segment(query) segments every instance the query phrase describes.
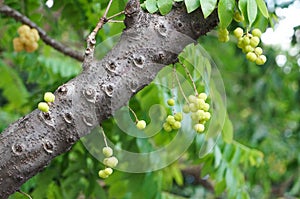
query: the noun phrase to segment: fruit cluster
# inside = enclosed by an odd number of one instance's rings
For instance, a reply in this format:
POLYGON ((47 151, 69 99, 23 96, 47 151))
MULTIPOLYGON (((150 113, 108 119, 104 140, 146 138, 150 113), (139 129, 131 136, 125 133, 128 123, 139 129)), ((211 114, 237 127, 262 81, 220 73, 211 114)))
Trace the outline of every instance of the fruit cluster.
POLYGON ((98 173, 99 177, 103 178, 107 178, 108 177, 113 173, 113 169, 112 168, 116 167, 118 163, 118 159, 116 157, 112 156, 113 154, 113 149, 107 146, 102 149, 102 151, 103 153, 106 158, 104 158, 103 162, 106 167, 105 169, 99 171, 98 173))
POLYGON ((218 40, 221 42, 228 42, 229 40, 229 31, 225 28, 226 29, 219 28, 218 33, 218 40))
POLYGON ((19 52, 25 49, 27 52, 31 52, 35 51, 38 47, 38 43, 37 43, 40 38, 37 30, 33 28, 32 29, 28 26, 27 25, 23 25, 19 27, 17 31, 20 36, 13 39, 13 46, 15 51, 18 52, 19 52))
POLYGON ((174 116, 172 115, 168 115, 166 119, 164 124, 163 125, 164 130, 167 132, 171 132, 173 130, 179 130, 177 129, 181 128, 181 122, 183 118, 183 116, 181 112, 177 112, 179 113, 174 114, 174 116))
POLYGON ((49 112, 50 107, 48 106, 55 101, 55 96, 54 94, 50 92, 46 92, 44 95, 44 98, 45 102, 40 102, 38 105, 38 109, 42 111, 43 112, 49 112))
POLYGON ((206 104, 207 94, 205 93, 201 93, 197 95, 199 96, 191 95, 188 98, 188 102, 183 107, 183 111, 184 113, 188 113, 191 112, 191 118, 193 122, 194 127, 193 125, 195 131, 198 133, 203 133, 205 129, 205 124, 211 117, 211 115, 209 111, 210 106, 207 102, 206 104))
POLYGON ((238 39, 238 43, 237 46, 243 50, 243 51, 246 55, 246 57, 249 61, 254 62, 258 65, 263 65, 266 61, 267 60, 266 56, 262 54, 263 52, 262 48, 257 46, 260 42, 260 40, 261 34, 262 34, 260 30, 256 28, 251 31, 253 32, 249 33, 247 30, 245 34, 244 31, 242 28, 239 27, 234 30, 234 36, 238 39))

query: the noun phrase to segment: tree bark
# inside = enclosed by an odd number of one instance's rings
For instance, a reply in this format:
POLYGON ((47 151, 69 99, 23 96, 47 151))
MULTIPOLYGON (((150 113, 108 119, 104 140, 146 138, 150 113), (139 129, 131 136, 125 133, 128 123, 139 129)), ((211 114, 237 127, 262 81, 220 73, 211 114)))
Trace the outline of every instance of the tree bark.
POLYGON ((56 98, 48 113, 43 113, 39 110, 35 110, 12 124, 0 134, 0 198, 4 199, 19 189, 21 185, 48 165, 53 158, 69 150, 74 143, 83 136, 87 135, 93 128, 113 114, 118 109, 127 103, 133 95, 152 81, 163 66, 176 62, 178 53, 187 45, 216 26, 218 22, 217 11, 206 19, 204 19, 200 9, 188 15, 183 5, 177 4, 169 15, 163 16, 146 13, 139 9, 138 1, 129 1, 125 9, 126 15, 125 23, 126 27, 117 45, 100 61, 88 59, 83 63, 84 68, 81 74, 58 88, 55 93, 56 98))

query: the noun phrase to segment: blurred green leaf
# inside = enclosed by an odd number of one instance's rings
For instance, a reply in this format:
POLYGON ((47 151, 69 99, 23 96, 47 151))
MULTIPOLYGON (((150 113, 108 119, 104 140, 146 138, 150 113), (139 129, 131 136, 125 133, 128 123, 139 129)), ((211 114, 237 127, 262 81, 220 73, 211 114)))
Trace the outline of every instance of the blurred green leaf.
POLYGON ((269 14, 266 4, 264 0, 256 0, 257 5, 260 11, 263 15, 265 18, 269 18, 269 14))
POLYGON ((231 22, 233 18, 234 9, 235 5, 235 1, 233 0, 220 0, 218 4, 218 14, 220 21, 220 25, 223 29, 228 27, 228 26, 231 22))
POLYGON ((195 10, 200 7, 200 3, 199 0, 184 0, 185 6, 186 4, 187 12, 189 13, 193 12, 195 10))
POLYGON ((247 0, 247 11, 249 23, 250 28, 251 27, 257 16, 257 5, 256 0, 247 0))
POLYGON ((157 2, 156 0, 146 0, 145 2, 145 6, 149 13, 154 13, 158 11, 157 2))
POLYGON ((212 13, 216 6, 217 2, 217 0, 200 0, 200 3, 201 7, 204 17, 205 18, 206 18, 212 13))
POLYGON ((229 144, 232 142, 233 138, 233 127, 232 123, 229 118, 228 115, 227 115, 225 119, 224 127, 223 128, 222 133, 222 137, 225 142, 229 144))
POLYGON ((167 14, 171 11, 173 3, 173 0, 157 0, 157 5, 159 10, 162 15, 166 15, 167 14))

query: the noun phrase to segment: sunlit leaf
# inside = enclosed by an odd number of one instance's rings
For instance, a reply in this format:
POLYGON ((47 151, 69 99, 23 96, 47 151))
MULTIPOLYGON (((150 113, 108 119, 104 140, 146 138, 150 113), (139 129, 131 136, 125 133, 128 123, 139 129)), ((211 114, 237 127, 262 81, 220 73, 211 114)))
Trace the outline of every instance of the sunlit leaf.
POLYGON ((218 15, 220 20, 220 24, 221 28, 227 28, 227 27, 231 22, 233 18, 234 9, 235 5, 235 1, 233 0, 220 0, 218 4, 218 15))
POLYGON ((247 0, 247 11, 249 23, 249 26, 251 26, 255 20, 257 16, 257 5, 256 0, 247 0))
POLYGON ((198 8, 200 7, 200 3, 199 0, 184 0, 187 10, 188 13, 192 12, 198 8))
POLYGON ((201 7, 204 17, 205 18, 206 18, 212 13, 216 6, 217 0, 200 0, 201 7))

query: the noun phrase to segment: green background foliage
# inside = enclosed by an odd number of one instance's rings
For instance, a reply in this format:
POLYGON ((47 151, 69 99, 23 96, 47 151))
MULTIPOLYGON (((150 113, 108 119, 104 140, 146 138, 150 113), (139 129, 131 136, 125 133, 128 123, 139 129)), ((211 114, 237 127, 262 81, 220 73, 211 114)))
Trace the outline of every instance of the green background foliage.
MULTIPOLYGON (((36 198, 58 199, 63 198, 118 198, 122 199, 141 198, 174 199, 195 198, 276 198, 281 196, 300 197, 300 148, 299 144, 300 120, 300 75, 297 60, 299 54, 291 56, 288 52, 282 52, 280 49, 264 46, 268 60, 264 66, 258 66, 249 62, 237 47, 234 39, 225 44, 220 44, 212 30, 212 33, 199 39, 199 43, 206 49, 220 70, 225 86, 227 97, 227 115, 222 135, 212 152, 201 158, 197 154, 203 140, 197 137, 184 155, 177 161, 165 168, 154 172, 135 174, 116 171, 106 180, 99 179, 97 172, 104 167, 100 162, 90 155, 81 142, 76 143, 70 151, 54 159, 49 166, 22 186, 21 190, 36 198), (275 59, 278 54, 286 55, 290 72, 276 65, 275 59)), ((6 16, 0 15, 0 130, 1 132, 11 123, 36 108, 44 92, 53 91, 60 85, 79 74, 81 70, 81 63, 63 55, 40 41, 38 51, 31 53, 13 51, 12 41, 17 35, 17 29, 21 24, 6 16)), ((108 2, 95 0, 57 1, 51 9, 45 6, 45 1, 25 0, 8 0, 4 2, 24 14, 41 27, 46 30, 48 35, 75 49, 84 52, 85 39, 103 13, 108 2)), ((237 3, 232 0, 220 0, 217 5, 222 28, 226 27, 231 31, 240 24, 231 21, 234 10, 238 8, 245 17, 246 23, 265 30, 269 15, 262 0, 241 0, 237 3)), ((163 88, 150 84, 130 100, 130 105, 139 117, 149 122, 149 108, 154 104, 164 104, 171 94, 163 88)), ((116 125, 113 117, 102 124, 108 138, 115 144, 129 151, 142 152, 153 151, 153 146, 149 140, 126 136, 116 125)), ((141 6, 151 13, 158 12, 164 16, 172 9, 173 0, 145 0, 141 6)), ((209 16, 217 4, 214 0, 207 1, 185 0, 188 11, 191 12, 201 6, 205 17, 209 16)), ((97 36, 97 42, 101 42, 121 32, 124 27, 123 23, 105 25, 97 36)), ((163 146, 174 138, 174 135, 162 132, 153 139, 158 146, 163 146)), ((109 16, 124 9, 126 0, 114 1, 109 16)), ((108 44, 98 51, 100 57, 110 49, 108 44)), ((27 198, 19 193, 14 193, 10 199, 27 198)), ((192 56, 196 53, 191 50, 187 55, 192 56)), ((171 113, 167 106, 166 111, 171 113)), ((116 19, 122 20, 123 16, 116 19)))

